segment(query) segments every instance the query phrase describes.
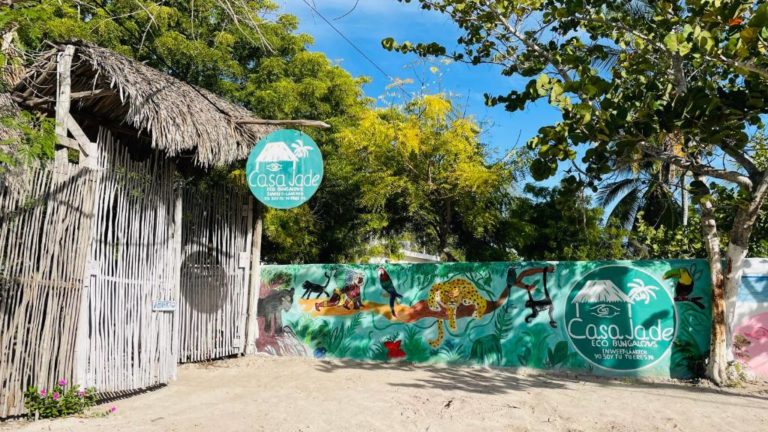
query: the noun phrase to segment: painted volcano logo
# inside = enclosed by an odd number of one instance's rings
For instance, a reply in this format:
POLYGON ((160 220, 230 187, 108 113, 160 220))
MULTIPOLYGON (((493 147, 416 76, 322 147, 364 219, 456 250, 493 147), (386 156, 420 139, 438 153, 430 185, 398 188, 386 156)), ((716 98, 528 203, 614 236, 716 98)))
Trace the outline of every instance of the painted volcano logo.
POLYGON ((665 357, 671 348, 676 333, 677 317, 673 299, 662 283, 645 271, 630 267, 616 265, 597 268, 587 274, 573 286, 568 296, 565 311, 566 333, 579 353, 592 364, 608 370, 629 371, 649 367, 665 357))

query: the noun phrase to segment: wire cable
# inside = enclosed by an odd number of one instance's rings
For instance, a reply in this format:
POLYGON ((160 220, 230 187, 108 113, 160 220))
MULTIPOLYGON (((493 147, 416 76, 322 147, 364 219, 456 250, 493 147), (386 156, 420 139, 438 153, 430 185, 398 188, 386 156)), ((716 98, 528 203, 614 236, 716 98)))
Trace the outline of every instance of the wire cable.
MULTIPOLYGON (((354 49, 383 75, 392 82, 396 82, 396 79, 389 74, 378 64, 360 48, 339 29, 328 19, 311 3, 307 0, 302 0, 305 4, 308 7, 328 25, 332 29, 350 45, 354 49)), ((414 97, 410 93, 401 87, 397 87, 410 98, 414 97)))

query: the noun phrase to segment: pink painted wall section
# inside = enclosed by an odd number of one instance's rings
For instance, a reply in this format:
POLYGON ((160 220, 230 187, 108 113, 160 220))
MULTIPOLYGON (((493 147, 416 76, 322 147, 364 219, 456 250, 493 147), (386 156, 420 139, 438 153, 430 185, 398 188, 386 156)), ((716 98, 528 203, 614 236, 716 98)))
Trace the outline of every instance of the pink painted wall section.
POLYGON ((734 324, 734 353, 737 358, 748 365, 755 374, 768 378, 768 259, 760 258, 747 259, 745 271, 742 279, 742 283, 737 301, 734 324))

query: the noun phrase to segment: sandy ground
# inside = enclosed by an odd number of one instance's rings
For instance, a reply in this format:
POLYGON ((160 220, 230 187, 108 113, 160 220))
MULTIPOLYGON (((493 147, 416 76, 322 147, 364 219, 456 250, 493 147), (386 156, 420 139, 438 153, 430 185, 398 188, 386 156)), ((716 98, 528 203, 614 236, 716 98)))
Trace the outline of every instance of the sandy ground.
POLYGON ((708 386, 694 386, 677 383, 645 383, 527 373, 519 371, 323 361, 309 359, 254 357, 181 367, 179 379, 167 387, 96 407, 95 412, 103 412, 114 404, 118 412, 109 416, 0 424, 0 430, 45 431, 428 431, 542 431, 768 431, 768 387, 764 384, 741 389, 724 391, 708 386))

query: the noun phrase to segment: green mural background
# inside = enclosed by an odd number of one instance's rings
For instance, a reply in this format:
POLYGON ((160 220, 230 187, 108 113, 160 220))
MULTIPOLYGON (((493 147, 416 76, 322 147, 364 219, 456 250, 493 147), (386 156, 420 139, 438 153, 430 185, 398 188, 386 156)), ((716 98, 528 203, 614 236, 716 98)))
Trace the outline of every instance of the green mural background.
POLYGON ((259 350, 277 355, 295 355, 389 362, 398 361, 572 370, 607 375, 689 378, 702 374, 709 345, 711 284, 705 260, 671 260, 663 261, 559 262, 521 262, 355 265, 351 264, 264 266, 258 311, 260 325, 259 350), (583 320, 574 322, 577 305, 583 320))

